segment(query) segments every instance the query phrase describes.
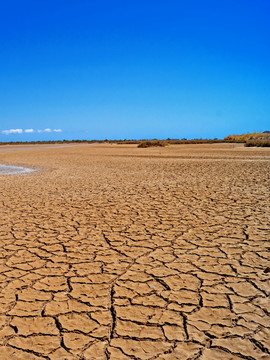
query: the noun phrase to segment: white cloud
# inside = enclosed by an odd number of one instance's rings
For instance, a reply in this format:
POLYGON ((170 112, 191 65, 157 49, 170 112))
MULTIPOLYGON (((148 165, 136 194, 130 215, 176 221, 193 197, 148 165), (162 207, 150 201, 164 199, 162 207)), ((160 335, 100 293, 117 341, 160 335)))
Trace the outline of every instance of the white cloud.
POLYGON ((16 129, 2 130, 1 133, 5 135, 14 134, 32 133, 36 133, 34 132, 41 133, 49 133, 54 132, 59 133, 63 131, 62 129, 56 129, 46 128, 42 130, 40 129, 34 130, 36 129, 29 128, 31 129, 16 129))
POLYGON ((21 129, 11 129, 7 130, 4 130, 0 132, 5 135, 14 134, 22 134, 23 132, 23 130, 21 129))
POLYGON ((46 128, 43 130, 38 129, 37 131, 38 133, 49 132, 47 133, 54 132, 61 132, 64 130, 60 129, 53 129, 53 130, 49 128, 46 128))

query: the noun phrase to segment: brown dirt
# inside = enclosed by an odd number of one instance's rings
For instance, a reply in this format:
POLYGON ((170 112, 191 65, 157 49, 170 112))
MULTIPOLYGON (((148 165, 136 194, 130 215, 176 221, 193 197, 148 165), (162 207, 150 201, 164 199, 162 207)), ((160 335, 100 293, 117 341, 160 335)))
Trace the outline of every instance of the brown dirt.
POLYGON ((56 359, 114 359, 215 360, 270 359, 269 277, 269 202, 270 149, 251 149, 238 145, 226 144, 222 145, 203 145, 171 146, 160 149, 139 149, 132 145, 93 145, 0 152, 0 162, 37 167, 42 170, 26 175, 12 175, 0 176, 0 270, 0 359, 56 359))

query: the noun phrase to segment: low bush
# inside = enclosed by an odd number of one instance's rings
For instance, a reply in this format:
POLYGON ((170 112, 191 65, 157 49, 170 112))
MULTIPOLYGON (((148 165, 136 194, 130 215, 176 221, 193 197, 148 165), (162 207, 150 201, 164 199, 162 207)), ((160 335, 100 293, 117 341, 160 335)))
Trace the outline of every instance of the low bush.
POLYGON ((140 148, 157 147, 164 147, 168 145, 168 143, 166 141, 162 140, 151 140, 147 141, 143 141, 140 143, 139 143, 137 147, 140 148))

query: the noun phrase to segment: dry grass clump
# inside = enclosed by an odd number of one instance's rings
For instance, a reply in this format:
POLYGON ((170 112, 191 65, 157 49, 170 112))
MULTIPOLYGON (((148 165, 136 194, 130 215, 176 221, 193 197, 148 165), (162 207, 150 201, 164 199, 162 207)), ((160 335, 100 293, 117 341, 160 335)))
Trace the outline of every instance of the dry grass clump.
POLYGON ((140 148, 157 147, 164 147, 168 145, 168 143, 166 141, 162 140, 145 140, 147 141, 143 141, 139 143, 137 147, 140 148))

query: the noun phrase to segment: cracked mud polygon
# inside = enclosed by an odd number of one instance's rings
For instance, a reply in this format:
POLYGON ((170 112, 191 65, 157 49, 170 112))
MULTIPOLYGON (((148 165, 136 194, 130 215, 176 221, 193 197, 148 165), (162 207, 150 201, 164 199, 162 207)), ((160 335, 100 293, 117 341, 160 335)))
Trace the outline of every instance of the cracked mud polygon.
POLYGON ((40 169, 30 174, 0 176, 0 359, 57 360, 119 359, 212 360, 270 359, 269 278, 269 222, 270 149, 244 148, 241 144, 172 146, 162 149, 139 149, 132 145, 108 145, 104 144, 45 149, 17 150, 0 153, 0 162, 40 169))

